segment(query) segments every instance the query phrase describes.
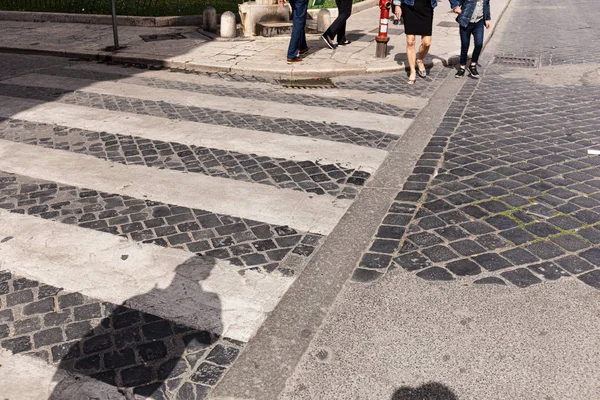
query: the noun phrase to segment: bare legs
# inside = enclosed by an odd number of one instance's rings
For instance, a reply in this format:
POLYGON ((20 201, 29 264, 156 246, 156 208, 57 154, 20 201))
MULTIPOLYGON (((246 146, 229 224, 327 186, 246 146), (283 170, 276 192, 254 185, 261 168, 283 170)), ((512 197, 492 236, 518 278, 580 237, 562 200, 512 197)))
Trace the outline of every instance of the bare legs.
POLYGON ((410 69, 409 84, 413 83, 416 78, 416 64, 418 64, 420 72, 421 70, 424 75, 425 73, 425 68, 423 64, 424 59, 428 53, 431 45, 431 36, 421 36, 421 43, 419 48, 419 52, 417 53, 415 48, 416 42, 416 35, 406 35, 406 41, 407 45, 406 52, 410 69))
POLYGON ((424 59, 428 53, 431 46, 431 36, 422 36, 421 43, 419 49, 418 58, 417 62, 419 65, 419 70, 425 73, 425 68, 423 62, 424 59))

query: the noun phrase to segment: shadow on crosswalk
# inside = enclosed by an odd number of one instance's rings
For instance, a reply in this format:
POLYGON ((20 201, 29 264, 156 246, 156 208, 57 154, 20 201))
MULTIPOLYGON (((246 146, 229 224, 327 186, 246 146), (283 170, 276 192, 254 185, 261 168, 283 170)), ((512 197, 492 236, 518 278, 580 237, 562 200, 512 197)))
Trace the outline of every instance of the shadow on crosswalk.
POLYGON ((392 396, 391 400, 458 400, 458 398, 451 389, 437 382, 430 382, 415 388, 406 386, 401 387, 396 390, 392 396))
MULTIPOLYGON (((137 395, 155 398, 170 398, 178 393, 185 394, 184 398, 203 398, 220 377, 226 367, 232 363, 239 350, 235 347, 219 341, 223 329, 219 314, 220 303, 219 295, 202 291, 202 282, 208 278, 214 266, 214 259, 207 257, 194 257, 176 268, 174 277, 167 288, 156 288, 149 292, 132 298, 119 305, 105 305, 110 311, 97 325, 85 332, 78 332, 90 325, 88 319, 66 326, 66 337, 73 337, 80 333, 83 338, 52 348, 54 358, 60 357, 59 371, 55 376, 56 380, 60 379, 49 400, 64 400, 96 398, 98 389, 97 380, 116 388, 126 398, 133 398, 137 395), (156 309, 164 315, 165 310, 172 310, 173 318, 169 320, 150 313, 137 311, 140 304, 147 310, 156 309), (95 380, 83 379, 74 385, 72 379, 64 379, 63 371, 90 377, 95 380), (193 318, 203 331, 172 321, 186 319, 193 318), (198 312, 205 309, 210 306, 211 313, 198 312)), ((87 317, 80 306, 74 313, 75 320, 87 317)), ((87 310, 95 308, 93 302, 87 310)))

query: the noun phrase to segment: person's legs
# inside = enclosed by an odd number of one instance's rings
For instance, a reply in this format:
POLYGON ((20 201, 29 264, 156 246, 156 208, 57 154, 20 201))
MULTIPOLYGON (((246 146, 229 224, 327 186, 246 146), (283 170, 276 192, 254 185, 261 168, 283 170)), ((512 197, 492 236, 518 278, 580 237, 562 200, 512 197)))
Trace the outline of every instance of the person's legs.
POLYGON ((345 24, 346 20, 350 17, 352 9, 352 0, 340 0, 338 8, 339 12, 338 16, 329 27, 324 34, 327 38, 332 39, 338 35, 343 25, 345 30, 345 24))
POLYGON ((345 35, 346 33, 346 21, 344 21, 342 25, 341 23, 340 29, 337 34, 337 41, 338 45, 342 45, 345 43, 346 39, 345 35))
POLYGON ((420 61, 423 61, 430 49, 431 45, 431 36, 422 36, 421 43, 419 49, 418 57, 420 61))
POLYGON ((460 68, 464 69, 466 67, 468 52, 470 44, 470 38, 472 30, 472 24, 470 24, 466 27, 460 26, 459 31, 460 31, 461 45, 460 64, 460 68))
POLYGON ((416 37, 415 35, 406 35, 406 44, 407 42, 406 52, 410 69, 410 75, 409 80, 414 81, 416 74, 416 51, 415 47, 416 37))
POLYGON ((289 59, 293 59, 298 56, 298 50, 306 48, 305 29, 308 4, 308 0, 290 0, 290 4, 292 8, 293 25, 291 37, 288 49, 287 58, 289 59))
POLYGON ((477 62, 483 46, 483 38, 484 26, 485 22, 481 19, 479 22, 472 24, 472 34, 474 38, 475 45, 470 65, 467 68, 471 77, 477 79, 481 77, 477 69, 477 62))
POLYGON ((483 47, 484 34, 484 30, 485 24, 484 20, 480 20, 479 22, 475 23, 473 29, 472 33, 474 40, 474 49, 471 60, 471 64, 476 66, 483 47))
POLYGON ((422 77, 426 77, 426 70, 423 61, 428 53, 431 46, 431 36, 422 36, 418 54, 417 55, 417 61, 418 67, 421 72, 420 73, 422 77))
POLYGON ((345 18, 341 24, 339 29, 337 33, 337 44, 344 44, 346 40, 346 23, 352 12, 352 0, 335 0, 340 14, 344 14, 345 18))

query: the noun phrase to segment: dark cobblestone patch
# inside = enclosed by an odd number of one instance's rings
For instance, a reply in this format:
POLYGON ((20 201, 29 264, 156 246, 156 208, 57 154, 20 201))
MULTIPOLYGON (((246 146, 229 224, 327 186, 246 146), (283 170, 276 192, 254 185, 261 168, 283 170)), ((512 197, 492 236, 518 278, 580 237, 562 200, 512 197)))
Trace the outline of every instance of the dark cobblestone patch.
MULTIPOLYGON (((377 254, 393 256, 387 267, 394 264, 425 279, 431 280, 484 275, 474 283, 509 283, 520 288, 572 276, 594 288, 598 287, 597 273, 600 269, 600 188, 600 157, 588 155, 586 150, 600 148, 600 117, 597 113, 600 93, 594 86, 547 87, 522 79, 507 79, 502 76, 503 68, 496 66, 487 68, 484 78, 477 82, 467 81, 445 116, 398 196, 408 219, 398 225, 405 233, 395 238, 397 251, 393 253, 373 242, 363 259, 380 259, 377 254)), ((384 221, 401 211, 392 206, 384 221)), ((387 271, 379 262, 375 269, 381 274, 387 271)), ((361 268, 370 268, 366 262, 361 268)))
POLYGON ((16 120, 8 120, 0 123, 0 139, 32 145, 84 154, 127 165, 142 165, 162 169, 168 169, 211 176, 228 178, 318 194, 327 194, 341 198, 353 199, 371 175, 366 172, 345 168, 335 165, 322 165, 309 161, 293 161, 195 146, 151 140, 133 136, 118 135, 16 120))
POLYGON ((439 86, 449 70, 441 67, 434 67, 428 71, 428 75, 427 79, 419 79, 413 87, 406 84, 407 77, 401 73, 396 73, 392 75, 381 75, 354 77, 345 77, 333 80, 338 88, 356 90, 371 92, 390 93, 390 88, 394 88, 392 92, 414 97, 424 97, 429 98, 439 86))
MULTIPOLYGON (((364 100, 356 100, 347 98, 341 99, 320 96, 304 92, 292 93, 282 92, 278 86, 270 87, 266 85, 262 88, 237 88, 229 86, 216 84, 203 84, 172 80, 167 80, 155 78, 139 77, 134 76, 126 78, 126 83, 156 88, 206 94, 234 98, 254 99, 258 100, 273 99, 280 103, 299 104, 307 106, 330 107, 340 110, 358 111, 402 117, 407 110, 394 105, 364 100)), ((101 73, 94 71, 60 68, 44 70, 44 74, 62 76, 82 79, 101 80, 121 80, 127 76, 111 73, 101 73)))
MULTIPOLYGON (((0 271, 4 277, 11 276, 3 282, 8 284, 9 292, 0 296, 0 347, 16 354, 23 353, 40 358, 61 369, 74 373, 86 375, 120 388, 130 388, 136 393, 155 398, 173 399, 204 398, 226 370, 236 359, 245 344, 213 333, 183 326, 155 315, 147 314, 126 306, 104 302, 75 293, 67 293, 60 289, 45 299, 53 304, 53 309, 32 318, 24 310, 34 302, 7 306, 6 298, 22 287, 23 278, 13 276, 6 271, 0 271), (74 324, 70 318, 57 318, 57 314, 80 315, 84 312, 86 321, 74 324), (63 310, 57 312, 60 299, 75 298, 82 300, 68 304, 63 301, 63 310), (188 392, 201 397, 184 397, 188 392)), ((23 290, 32 294, 28 298, 37 298, 43 287, 34 281, 29 281, 34 284, 23 290)))
MULTIPOLYGON (((123 236, 136 241, 183 249, 199 254, 226 260, 240 267, 259 268, 267 272, 275 271, 282 261, 292 253, 307 260, 321 242, 321 236, 296 231, 288 227, 276 226, 205 211, 101 192, 33 179, 0 171, 0 207, 14 213, 27 214, 42 218, 123 236)), ((31 291, 22 289, 7 296, 9 306, 32 302, 31 291)), ((59 309, 82 304, 82 300, 78 294, 59 296, 58 301, 59 309)), ((47 306, 47 301, 41 300, 29 306, 32 314, 47 306)), ((92 310, 80 310, 75 316, 76 321, 85 319, 92 310)), ((19 283, 19 287, 28 286, 24 281, 19 283)), ((48 295, 45 288, 42 293, 48 295)))
POLYGON ((337 142, 348 143, 371 148, 386 149, 393 143, 397 142, 398 137, 378 131, 352 127, 344 125, 298 120, 287 118, 272 118, 256 115, 174 104, 161 101, 154 101, 85 92, 75 92, 58 89, 50 89, 4 84, 0 83, 0 95, 21 98, 31 98, 46 101, 51 101, 106 110, 131 113, 224 126, 228 127, 306 137, 312 137, 337 142))

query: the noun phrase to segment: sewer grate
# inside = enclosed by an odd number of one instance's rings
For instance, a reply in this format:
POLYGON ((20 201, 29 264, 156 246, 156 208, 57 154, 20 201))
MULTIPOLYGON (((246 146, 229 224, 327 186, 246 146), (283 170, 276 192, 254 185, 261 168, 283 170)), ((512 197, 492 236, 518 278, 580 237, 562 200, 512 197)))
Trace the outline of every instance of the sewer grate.
POLYGON ((186 37, 180 33, 171 33, 169 34, 158 34, 144 35, 140 35, 140 36, 145 42, 160 41, 169 40, 186 39, 186 37))
POLYGON ((280 80, 278 81, 281 86, 285 88, 302 89, 315 89, 336 88, 335 84, 328 78, 314 78, 316 79, 286 80, 280 80))
POLYGON ((437 26, 441 27, 450 28, 458 28, 459 26, 456 22, 452 21, 442 21, 438 23, 437 26))
POLYGON ((495 56, 492 64, 499 64, 513 67, 530 68, 535 68, 539 67, 539 59, 536 57, 527 57, 505 56, 495 56))

